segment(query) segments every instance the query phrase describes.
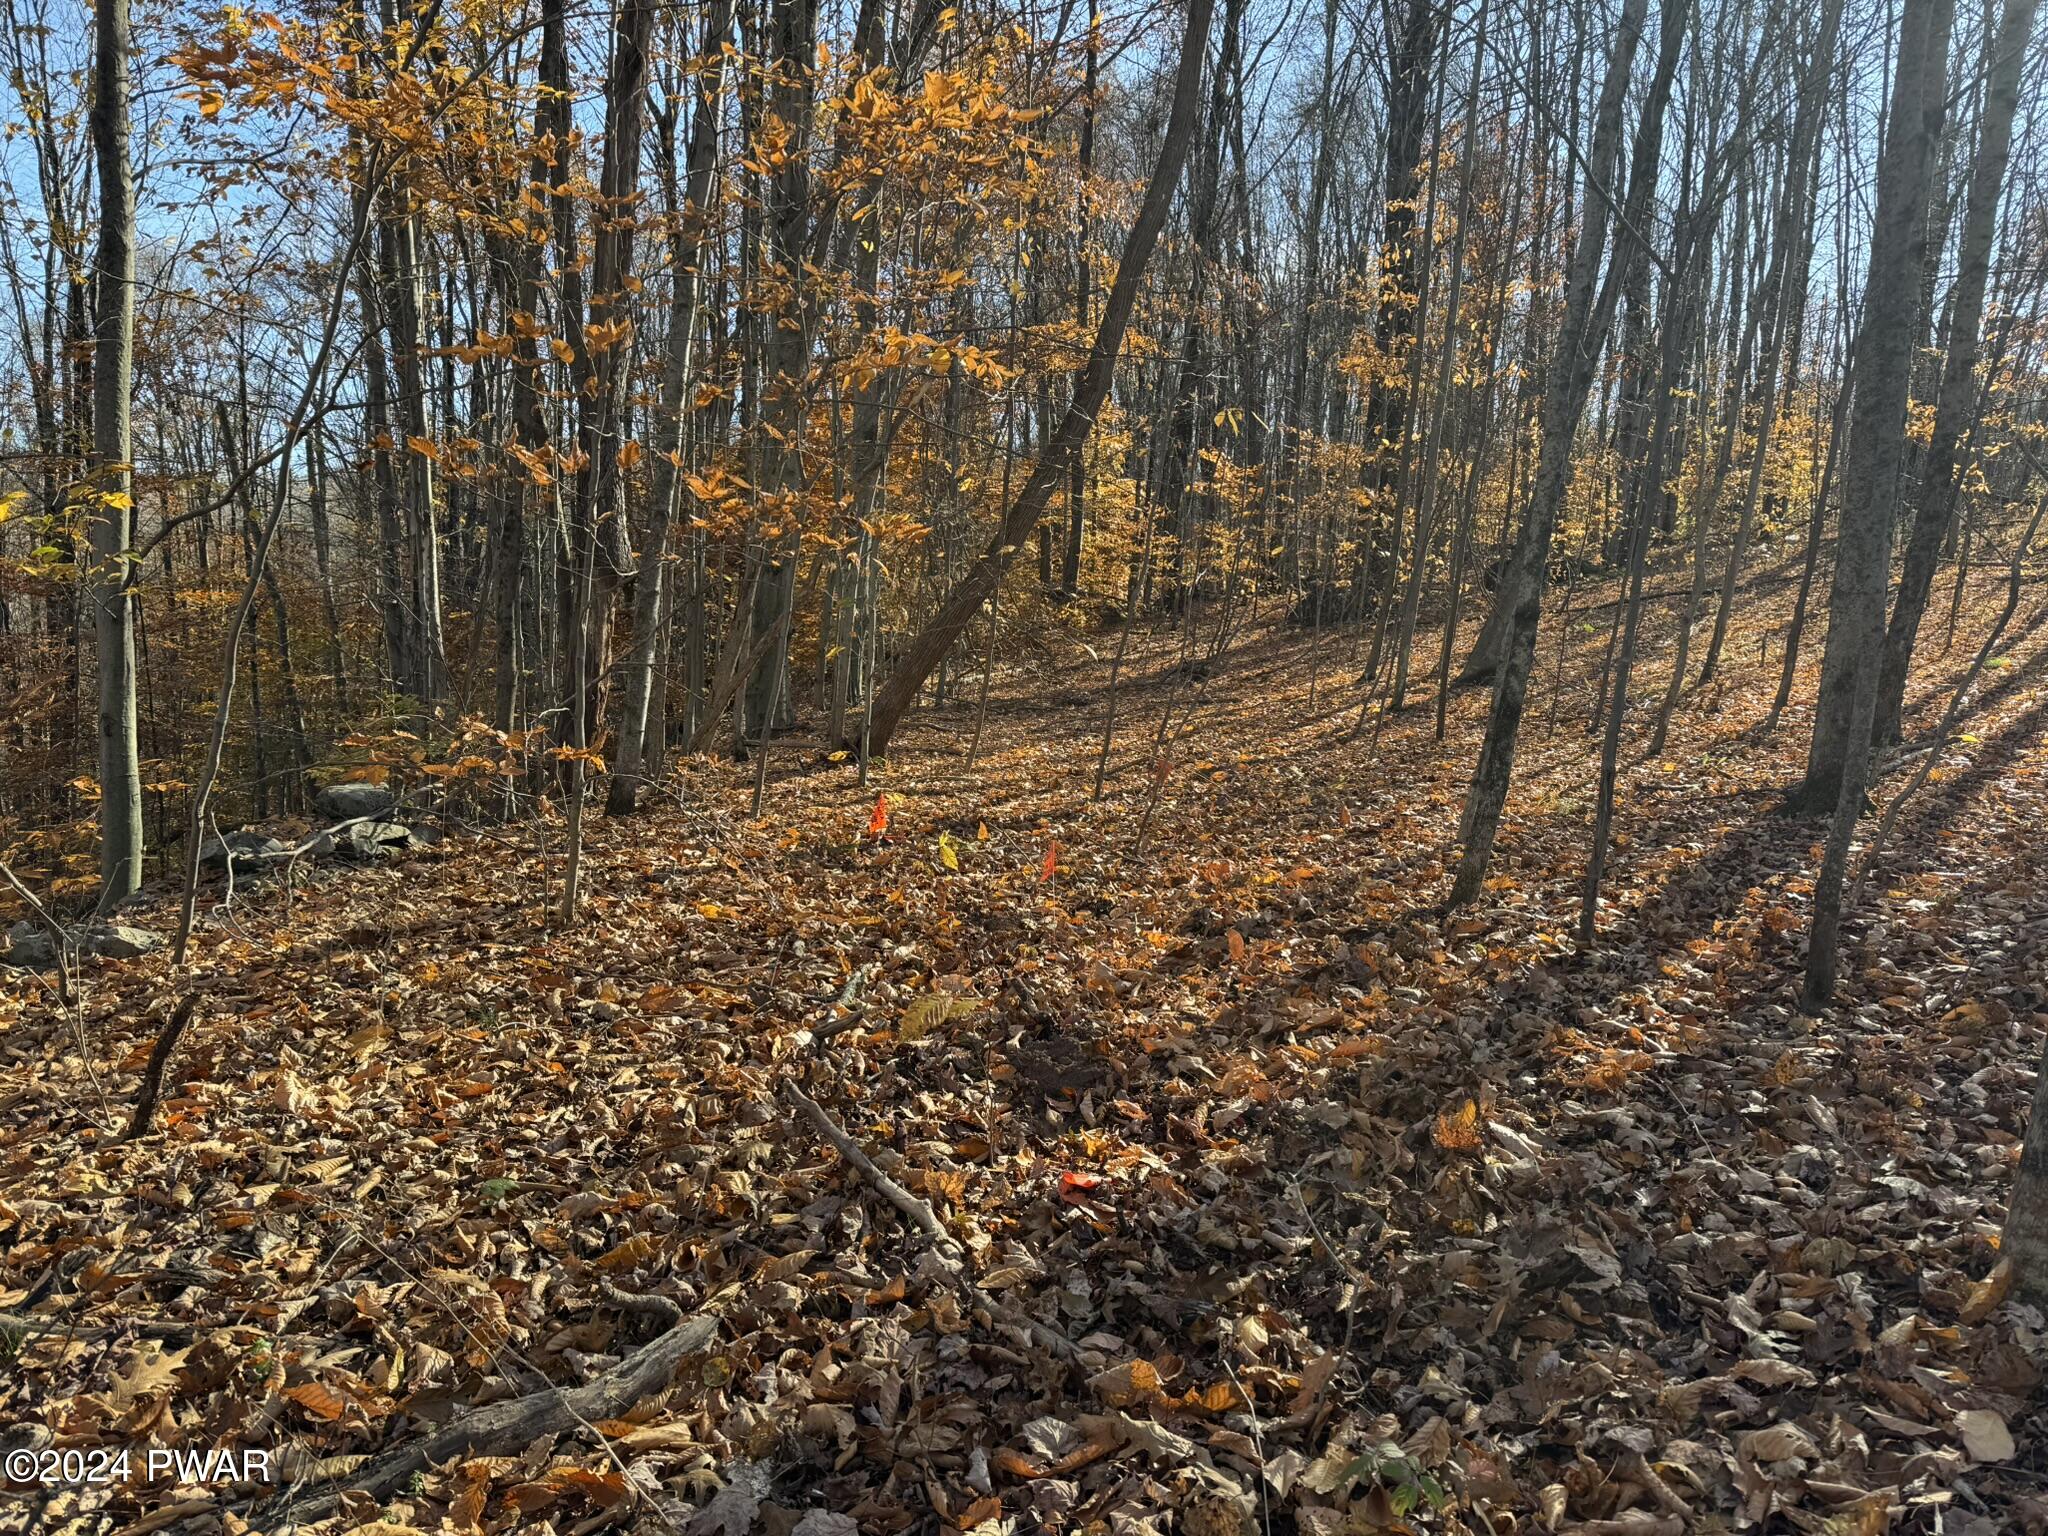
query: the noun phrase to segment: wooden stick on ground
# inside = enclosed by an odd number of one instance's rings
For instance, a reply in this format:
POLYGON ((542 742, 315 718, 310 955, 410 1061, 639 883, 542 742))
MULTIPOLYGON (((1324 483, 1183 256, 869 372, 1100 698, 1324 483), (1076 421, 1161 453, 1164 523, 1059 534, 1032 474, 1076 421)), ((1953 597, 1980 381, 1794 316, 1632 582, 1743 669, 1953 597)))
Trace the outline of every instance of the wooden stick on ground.
POLYGON ((160 1033, 147 1060, 129 1125, 122 1138, 123 1142, 136 1140, 148 1133, 160 1095, 166 1068, 180 1038, 192 1019, 198 1000, 196 991, 182 999, 160 1033))
POLYGON ((965 1272, 967 1265, 966 1252, 944 1225, 932 1207, 879 1168, 846 1131, 842 1130, 821 1106, 792 1081, 785 1085, 791 1100, 802 1110, 822 1137, 879 1192, 931 1238, 942 1262, 957 1275, 965 1272))
POLYGON ((881 1169, 825 1109, 791 1080, 784 1087, 793 1105, 804 1113, 822 1138, 838 1152, 864 1179, 931 1239, 935 1255, 957 1285, 970 1289, 970 1304, 986 1311, 994 1318, 1021 1331, 1062 1361, 1071 1362, 1080 1354, 1076 1346, 1060 1332, 1021 1313, 1006 1308, 991 1295, 972 1289, 972 1273, 965 1250, 930 1205, 881 1169))
POLYGON ((700 1313, 685 1319, 602 1376, 572 1391, 551 1387, 466 1414, 432 1434, 403 1443, 315 1490, 292 1488, 265 1502, 250 1514, 250 1525, 264 1531, 309 1524, 334 1514, 346 1492, 362 1492, 378 1498, 397 1488, 415 1473, 453 1459, 507 1454, 523 1449, 540 1438, 586 1424, 619 1417, 641 1400, 665 1388, 681 1361, 706 1351, 718 1335, 718 1318, 700 1313))
POLYGON ((17 1351, 23 1345, 45 1336, 84 1341, 97 1341, 121 1336, 155 1340, 177 1344, 191 1344, 200 1330, 200 1325, 167 1321, 126 1321, 118 1326, 74 1326, 61 1317, 48 1317, 19 1312, 0 1312, 0 1338, 7 1339, 10 1350, 17 1351))
POLYGON ((833 1002, 831 1016, 810 1031, 810 1045, 814 1051, 834 1035, 858 1026, 864 1022, 863 1017, 854 1007, 861 993, 880 971, 879 962, 869 962, 854 970, 833 1002))

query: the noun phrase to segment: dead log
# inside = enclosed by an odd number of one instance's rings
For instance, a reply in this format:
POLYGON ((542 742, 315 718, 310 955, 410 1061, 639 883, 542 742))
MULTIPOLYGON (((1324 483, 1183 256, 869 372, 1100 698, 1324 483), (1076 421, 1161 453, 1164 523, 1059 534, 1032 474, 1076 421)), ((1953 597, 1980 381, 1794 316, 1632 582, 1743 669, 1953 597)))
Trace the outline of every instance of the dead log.
POLYGON ((602 1376, 570 1391, 552 1387, 473 1411, 425 1437, 413 1439, 378 1455, 344 1476, 313 1488, 295 1487, 283 1491, 250 1513, 249 1524, 266 1531, 285 1525, 307 1525, 336 1513, 345 1494, 358 1492, 374 1497, 386 1496, 418 1472, 458 1459, 511 1454, 547 1436, 621 1416, 643 1399, 666 1388, 681 1361, 705 1352, 718 1335, 719 1319, 700 1313, 685 1319, 602 1376))

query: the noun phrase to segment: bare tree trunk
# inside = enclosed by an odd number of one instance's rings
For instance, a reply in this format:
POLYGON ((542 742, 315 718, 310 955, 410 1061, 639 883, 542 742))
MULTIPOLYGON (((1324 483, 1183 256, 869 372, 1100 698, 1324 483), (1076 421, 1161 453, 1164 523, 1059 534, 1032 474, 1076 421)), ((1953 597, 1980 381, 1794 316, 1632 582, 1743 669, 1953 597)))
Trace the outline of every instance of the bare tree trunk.
POLYGON ((2002 190, 2018 104, 2021 73, 2035 17, 2036 0, 2008 0, 1994 40, 1987 42, 1986 101, 1969 187, 1956 279, 1950 295, 1951 322, 1933 432, 1921 477, 1920 499, 1885 640, 1873 731, 1873 745, 1887 745, 1900 740, 1907 673, 1942 546, 1949 533, 1960 491, 1957 447, 1983 400, 1975 378, 1980 354, 1980 330, 2002 190))
MULTIPOLYGON (((599 717, 613 596, 627 569, 620 457, 631 318, 627 280, 632 271, 647 51, 654 11, 652 0, 628 0, 616 15, 606 89, 606 119, 586 325, 573 208, 564 189, 555 202, 555 233, 563 264, 562 312, 578 386, 578 443, 579 457, 570 540, 571 586, 561 619, 569 686, 568 785, 569 840, 563 898, 563 918, 573 921, 578 903, 582 813, 592 741, 599 717)), ((566 80, 567 58, 558 51, 550 56, 559 80, 566 80)), ((566 172, 567 131, 561 135, 557 175, 566 172)), ((556 120, 565 130, 568 105, 564 100, 556 120)))
MULTIPOLYGON (((630 814, 636 807, 645 764, 661 755, 657 733, 665 732, 665 711, 655 697, 656 659, 668 586, 666 554, 692 409, 701 280, 698 268, 705 256, 707 211, 716 188, 717 116, 725 46, 732 27, 732 0, 715 0, 705 19, 704 44, 699 52, 682 208, 669 210, 680 221, 671 243, 673 289, 661 410, 669 427, 667 445, 654 454, 651 503, 634 601, 633 648, 625 663, 625 702, 617 759, 608 789, 607 814, 630 814)), ((673 160, 666 175, 673 187, 673 160)))
MULTIPOLYGON (((1084 332, 1089 319, 1092 281, 1087 203, 1094 162, 1094 135, 1099 63, 1100 17, 1091 20, 1086 48, 1083 112, 1078 145, 1079 205, 1076 210, 1077 242, 1075 321, 1084 332)), ((1086 454, 1078 451, 1073 457, 1069 476, 1067 522, 1062 557, 1060 592, 1069 599, 1078 595, 1085 526, 1086 454)), ((994 633, 991 607, 991 642, 994 633)))
POLYGON ((1614 38, 1585 172, 1586 190, 1567 280, 1566 306, 1546 378, 1539 460, 1521 533, 1499 601, 1510 613, 1505 655, 1497 672, 1492 712, 1461 820, 1462 852, 1449 900, 1453 906, 1469 904, 1480 890, 1506 798, 1533 663, 1549 547, 1571 476, 1571 447, 1619 294, 1635 233, 1655 182, 1662 118, 1690 9, 1689 0, 1677 0, 1660 17, 1663 36, 1658 66, 1637 132, 1626 204, 1613 265, 1595 298, 1611 213, 1609 190, 1620 155, 1624 99, 1646 19, 1647 0, 1626 0, 1614 38))
POLYGON ((1734 255, 1727 268, 1727 327, 1741 327, 1734 365, 1724 376, 1721 428, 1710 471, 1705 451, 1707 433, 1711 430, 1708 414, 1702 411, 1700 456, 1693 479, 1695 501, 1690 586, 1677 627, 1674 657, 1647 752, 1653 756, 1663 751, 1672 719, 1688 674, 1692 635, 1705 593, 1711 532, 1720 508, 1736 440, 1740 436, 1751 365, 1767 286, 1760 282, 1745 307, 1744 266, 1748 248, 1747 182, 1739 182, 1735 214, 1734 255))
POLYGON ((334 575, 329 500, 330 485, 325 454, 325 431, 316 429, 307 438, 308 472, 308 504, 322 604, 322 616, 327 630, 327 659, 333 707, 345 715, 349 702, 346 663, 334 575))
POLYGON ((2000 1251, 2013 1267, 2013 1294, 2038 1306, 2048 1305, 2048 1047, 2044 1047, 2042 1063, 2037 1075, 2032 1108, 2010 1195, 2000 1251))
POLYGON ((1008 564, 1031 536, 1073 459, 1087 441, 1110 385, 1146 264, 1163 226, 1192 134, 1213 0, 1191 0, 1166 133, 1145 197, 1127 240, 1088 359, 1076 383, 1071 404, 989 546, 947 594, 925 628, 910 643, 871 705, 867 739, 870 753, 883 754, 916 695, 995 588, 1008 564))
MULTIPOLYGON (((1378 357, 1389 363, 1402 349, 1411 353, 1399 371, 1374 383, 1361 428, 1370 468, 1367 532, 1357 556, 1348 618, 1361 623, 1379 572, 1384 570, 1389 592, 1398 576, 1412 455, 1410 424, 1422 375, 1419 347, 1427 295, 1436 177, 1431 175, 1427 217, 1418 230, 1417 204, 1432 85, 1432 62, 1438 62, 1436 86, 1441 87, 1441 63, 1435 59, 1444 17, 1430 0, 1410 0, 1396 40, 1393 7, 1387 7, 1388 46, 1387 129, 1384 149, 1380 252, 1374 337, 1378 357), (1383 514, 1392 508, 1384 555, 1378 537, 1383 514)), ((1388 605, 1382 601, 1365 672, 1377 677, 1388 620, 1388 605)))
POLYGON ((1885 147, 1880 165, 1862 331, 1855 348, 1855 398, 1845 459, 1843 504, 1821 685, 1806 779, 1793 802, 1811 811, 1832 804, 1833 820, 1815 889, 1802 1008, 1818 1012, 1834 994, 1842 888, 1855 827, 1864 806, 1885 614, 1885 602, 1918 303, 1917 286, 1928 236, 1926 212, 1933 155, 1945 110, 1946 61, 1953 14, 1952 0, 1906 0, 1885 147))
POLYGON ((1420 602, 1435 533, 1440 454, 1456 371, 1457 345, 1465 259, 1472 213, 1472 188, 1477 149, 1479 87, 1484 73, 1489 15, 1487 0, 1481 0, 1464 107, 1458 198, 1455 215, 1455 231, 1448 259, 1449 273, 1437 383, 1427 443, 1423 453, 1421 481, 1416 498, 1416 545, 1402 600, 1395 669, 1389 708, 1398 713, 1404 706, 1420 602))
MULTIPOLYGON (((312 764, 304 707, 300 698, 290 646, 289 616, 274 565, 266 562, 260 573, 269 602, 277 640, 280 681, 283 689, 295 772, 286 800, 303 803, 312 764)), ((238 374, 239 427, 234 421, 224 400, 216 403, 216 420, 229 478, 242 487, 234 499, 246 542, 257 521, 255 486, 248 448, 251 418, 248 403, 245 368, 238 374)), ((280 490, 288 486, 287 465, 279 464, 280 490)), ((256 671, 252 665, 252 698, 257 698, 256 671)), ((259 784, 259 796, 267 797, 267 784, 259 784)))
POLYGON ((1714 624, 1697 681, 1703 687, 1713 679, 1727 638, 1740 571, 1753 532, 1780 399, 1790 393, 1797 378, 1797 351, 1785 365, 1787 375, 1781 387, 1779 373, 1788 317, 1803 315, 1814 236, 1812 197, 1818 186, 1820 133, 1843 7, 1842 0, 1828 0, 1802 83, 1772 241, 1772 272, 1765 285, 1768 308, 1762 352, 1761 403, 1743 500, 1723 576, 1714 624))
POLYGON ((1830 416, 1827 445, 1814 484, 1801 572, 1792 616, 1787 628, 1779 683, 1765 728, 1774 729, 1792 695, 1805 628, 1809 617, 1811 594, 1825 532, 1827 504, 1834 478, 1850 402, 1849 351, 1843 350, 1844 372, 1830 416))
MULTIPOLYGON (((1714 221, 1697 211, 1691 220, 1680 214, 1659 354, 1650 432, 1629 505, 1624 593, 1612 691, 1607 708, 1600 763, 1595 822, 1582 895, 1577 941, 1586 949, 1595 942, 1599 895, 1609 846, 1616 794, 1621 743, 1639 631, 1646 552, 1655 520, 1654 500, 1660 497, 1678 387, 1691 341, 1691 331, 1704 277, 1687 269, 1702 234, 1714 221)), ((1702 201, 1715 196, 1709 187, 1702 201)))
POLYGON ((86 581, 94 614, 98 677, 98 753, 101 902, 104 906, 136 892, 142 878, 143 834, 137 721, 135 638, 130 593, 133 499, 131 404, 135 291, 135 189, 129 153, 129 0, 96 0, 91 129, 101 201, 94 334, 93 472, 88 484, 90 565, 86 581))

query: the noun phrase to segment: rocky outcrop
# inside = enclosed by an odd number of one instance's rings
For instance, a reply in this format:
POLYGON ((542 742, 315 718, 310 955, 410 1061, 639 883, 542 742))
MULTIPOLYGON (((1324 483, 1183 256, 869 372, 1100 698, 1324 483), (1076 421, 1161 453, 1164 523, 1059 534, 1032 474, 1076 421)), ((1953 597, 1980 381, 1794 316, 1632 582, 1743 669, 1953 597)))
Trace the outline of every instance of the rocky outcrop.
POLYGON ((396 803, 395 795, 385 786, 364 782, 345 782, 327 786, 319 790, 315 798, 317 812, 331 821, 340 821, 382 815, 392 810, 396 803))
MULTIPOLYGON (((71 947, 79 954, 118 959, 136 958, 162 947, 163 939, 155 932, 128 924, 96 922, 69 931, 67 935, 71 947)), ((8 928, 6 948, 0 951, 0 964, 32 969, 47 969, 57 965, 58 947, 55 935, 42 923, 24 919, 8 928)))
POLYGON ((202 846, 200 858, 203 867, 216 870, 230 867, 238 879, 257 876, 284 862, 290 855, 290 848, 279 839, 257 831, 239 830, 226 833, 224 837, 209 838, 202 846))

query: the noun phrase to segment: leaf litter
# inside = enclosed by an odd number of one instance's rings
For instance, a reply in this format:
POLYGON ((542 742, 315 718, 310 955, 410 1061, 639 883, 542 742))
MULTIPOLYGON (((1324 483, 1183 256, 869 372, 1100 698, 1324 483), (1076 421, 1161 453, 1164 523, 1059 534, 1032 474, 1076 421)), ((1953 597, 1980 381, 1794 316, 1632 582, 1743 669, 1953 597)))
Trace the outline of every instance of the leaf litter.
MULTIPOLYGON (((1818 1021, 1793 1010, 1817 829, 1772 815, 1772 792, 1798 775, 1803 718, 1766 737, 1753 688, 1688 700, 1666 759, 1625 764, 1621 842, 1595 952, 1570 945, 1593 769, 1576 721, 1531 726, 1494 880, 1473 909, 1434 910, 1483 697, 1457 697, 1445 747, 1420 710, 1349 740, 1354 700, 1308 709, 1309 640, 1261 632, 1228 658, 1160 775, 1143 723, 1175 686, 1170 652, 1131 663, 1133 724, 1103 804, 1086 799, 1098 710, 1038 715, 1024 680, 1001 688, 975 775, 961 774, 966 711, 923 716, 878 798, 842 770, 778 753, 768 818, 743 817, 753 769, 690 764, 673 807, 629 823, 592 820, 587 911, 573 928, 547 920, 548 827, 466 839, 292 898, 258 892, 205 932, 189 980, 152 956, 91 970, 76 1020, 27 977, 0 991, 0 1290, 10 1447, 275 1447, 284 1487, 145 1481, 7 1495, 23 1530, 687 1531, 692 1536, 1449 1531, 1665 1536, 1696 1530, 1989 1533, 2048 1523, 2043 1316, 2009 1297, 1996 1242, 2043 1023, 2041 656, 2004 671, 1897 837, 1846 936, 1843 1003, 1818 1021), (374 1496, 346 1490, 370 1458, 506 1407, 607 1386, 684 1317, 709 1320, 709 1339, 613 1416, 427 1466, 374 1496), (201 994, 150 1138, 114 1139, 156 1027, 188 988, 201 994), (799 1105, 808 1098, 869 1166, 859 1170, 799 1105), (307 1521, 289 1488, 340 1494, 307 1521), (1155 792, 1154 833, 1136 855, 1137 811, 1155 792)), ((1562 682, 1590 702, 1589 645, 1562 682)))

